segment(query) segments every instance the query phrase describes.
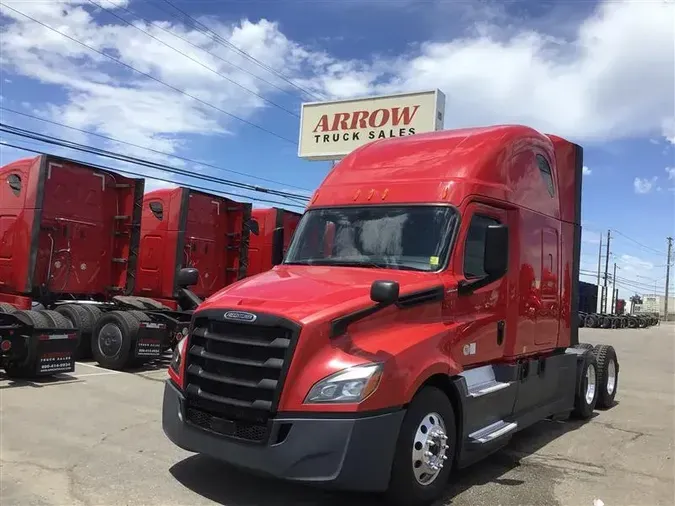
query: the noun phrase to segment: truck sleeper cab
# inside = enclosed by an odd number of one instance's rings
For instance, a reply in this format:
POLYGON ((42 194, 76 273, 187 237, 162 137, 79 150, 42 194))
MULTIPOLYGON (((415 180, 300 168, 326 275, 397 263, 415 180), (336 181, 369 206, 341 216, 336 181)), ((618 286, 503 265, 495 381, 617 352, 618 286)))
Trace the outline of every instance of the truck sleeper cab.
POLYGON ((195 312, 188 335, 175 349, 163 398, 163 430, 170 440, 185 450, 207 454, 248 470, 290 480, 340 489, 385 492, 392 504, 426 504, 441 496, 451 469, 465 467, 504 446, 515 432, 549 416, 589 418, 596 407, 610 407, 617 392, 618 360, 612 347, 578 344, 577 310, 580 238, 582 148, 558 137, 543 135, 525 126, 497 126, 432 133, 373 142, 354 151, 332 169, 315 193, 297 229, 284 262, 266 273, 235 283, 206 300, 195 312))
POLYGON ((248 255, 247 277, 264 272, 281 263, 286 253, 302 214, 287 210, 273 207, 271 208, 255 208, 251 214, 251 225, 248 255))
POLYGON ((248 243, 248 229, 243 225, 250 217, 251 205, 185 188, 165 189, 144 194, 144 180, 129 178, 110 170, 49 154, 10 162, 0 169, 0 364, 10 376, 29 376, 74 371, 75 358, 89 358, 92 354, 99 364, 107 368, 121 369, 157 358, 187 333, 192 311, 207 296, 244 276, 248 243))

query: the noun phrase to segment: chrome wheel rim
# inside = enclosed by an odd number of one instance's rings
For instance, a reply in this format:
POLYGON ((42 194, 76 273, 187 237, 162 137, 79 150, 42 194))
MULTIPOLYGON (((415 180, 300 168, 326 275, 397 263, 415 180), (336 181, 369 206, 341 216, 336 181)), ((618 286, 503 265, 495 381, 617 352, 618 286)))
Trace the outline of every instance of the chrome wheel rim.
POLYGON ((586 388, 585 399, 588 405, 592 403, 595 396, 596 386, 596 370, 594 364, 589 364, 586 373, 586 388))
POLYGON ((99 349, 104 356, 111 358, 115 357, 118 354, 122 347, 123 338, 121 330, 115 323, 107 323, 102 327, 97 340, 99 349))
POLYGON ((448 448, 447 441, 446 427, 443 419, 438 413, 433 412, 426 415, 419 424, 414 437, 412 452, 412 459, 413 473, 418 483, 424 486, 431 484, 436 480, 444 466, 447 459, 446 453, 448 448))
POLYGON ((607 391, 609 395, 613 395, 616 385, 616 365, 614 360, 610 360, 607 367, 607 391))

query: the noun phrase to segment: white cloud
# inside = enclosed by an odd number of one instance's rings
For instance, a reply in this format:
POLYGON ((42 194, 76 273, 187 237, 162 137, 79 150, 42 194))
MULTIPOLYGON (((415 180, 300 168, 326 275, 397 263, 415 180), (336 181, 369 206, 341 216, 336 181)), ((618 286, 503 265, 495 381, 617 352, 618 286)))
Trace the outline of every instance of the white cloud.
POLYGON ((649 193, 652 189, 657 179, 656 175, 651 179, 635 177, 634 182, 634 189, 635 193, 640 194, 645 194, 649 193))
MULTIPOLYGON (((447 94, 446 127, 507 122, 523 122, 540 129, 584 140, 601 140, 661 133, 675 104, 672 90, 675 85, 675 50, 672 43, 675 36, 675 27, 672 23, 675 5, 658 2, 612 2, 601 4, 594 14, 581 24, 572 40, 558 40, 534 31, 522 32, 503 39, 499 27, 483 25, 478 36, 442 42, 426 42, 417 53, 410 54, 384 65, 380 62, 373 66, 386 68, 372 79, 366 68, 358 72, 362 84, 360 90, 350 81, 351 94, 363 94, 373 91, 382 92, 438 87, 447 94)), ((353 78, 352 70, 346 70, 345 77, 353 78)))
MULTIPOLYGON (((460 38, 418 43, 408 53, 394 57, 373 54, 346 61, 288 39, 277 24, 264 19, 228 24, 210 18, 206 23, 222 37, 317 94, 336 98, 438 87, 447 94, 446 127, 518 122, 585 142, 660 134, 675 141, 675 96, 674 4, 665 2, 606 1, 565 39, 527 28, 516 33, 517 22, 506 25, 488 11, 476 28, 460 38)), ((40 106, 58 120, 170 153, 189 147, 185 136, 238 134, 245 126, 228 116, 113 63, 83 47, 6 9, 0 9, 11 21, 4 23, 0 47, 0 65, 6 70, 61 88, 68 97, 65 102, 40 106)), ((271 105, 129 26, 121 25, 103 11, 92 17, 92 6, 83 0, 72 0, 68 3, 9 1, 3 2, 147 73, 246 120, 266 125, 259 113, 271 105)), ((278 88, 300 95, 289 84, 200 32, 176 22, 158 21, 154 23, 207 50, 203 52, 153 26, 137 20, 137 26, 267 99, 278 101, 283 97, 278 88), (250 75, 262 76, 268 83, 250 75)), ((293 118, 281 136, 296 139, 297 120, 293 118)))
POLYGON ((171 189, 175 188, 179 185, 172 183, 168 182, 150 178, 146 178, 145 182, 144 193, 147 193, 155 190, 168 188, 171 189))
POLYGON ((673 117, 665 118, 662 122, 662 134, 665 139, 671 144, 675 144, 675 116, 671 116, 673 117))
POLYGON ((582 171, 583 175, 589 175, 593 172, 592 171, 589 167, 585 166, 583 166, 582 171))
POLYGON ((668 179, 671 180, 671 179, 675 179, 675 167, 666 167, 665 170, 668 175, 668 179))
POLYGON ((637 274, 643 274, 647 271, 651 271, 654 267, 653 263, 628 254, 624 254, 619 257, 619 261, 617 263, 622 270, 626 273, 637 274))
POLYGON ((588 230, 582 229, 582 242, 584 242, 590 244, 599 244, 600 242, 601 235, 600 233, 588 230))

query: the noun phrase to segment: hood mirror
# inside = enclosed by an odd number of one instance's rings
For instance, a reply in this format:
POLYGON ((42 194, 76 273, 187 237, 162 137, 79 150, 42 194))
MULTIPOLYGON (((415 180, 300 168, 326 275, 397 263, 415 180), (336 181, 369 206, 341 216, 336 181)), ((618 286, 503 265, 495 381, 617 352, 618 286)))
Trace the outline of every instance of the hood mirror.
POLYGON ((196 285, 198 283, 199 275, 199 271, 195 268, 190 267, 188 268, 181 268, 177 274, 176 283, 177 287, 183 288, 196 285))
POLYGON ((398 282, 386 280, 377 280, 372 283, 370 293, 371 300, 384 306, 393 304, 398 301, 400 288, 398 282))

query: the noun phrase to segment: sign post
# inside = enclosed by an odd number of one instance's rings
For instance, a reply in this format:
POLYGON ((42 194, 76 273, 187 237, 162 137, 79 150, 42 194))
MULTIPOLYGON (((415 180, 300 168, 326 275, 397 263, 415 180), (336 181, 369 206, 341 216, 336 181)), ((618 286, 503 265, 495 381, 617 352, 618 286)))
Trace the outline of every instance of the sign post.
POLYGON ((443 129, 444 121, 445 95, 438 89, 428 91, 344 100, 306 103, 302 103, 298 157, 310 160, 338 160, 364 144, 380 139, 409 136, 443 129))

